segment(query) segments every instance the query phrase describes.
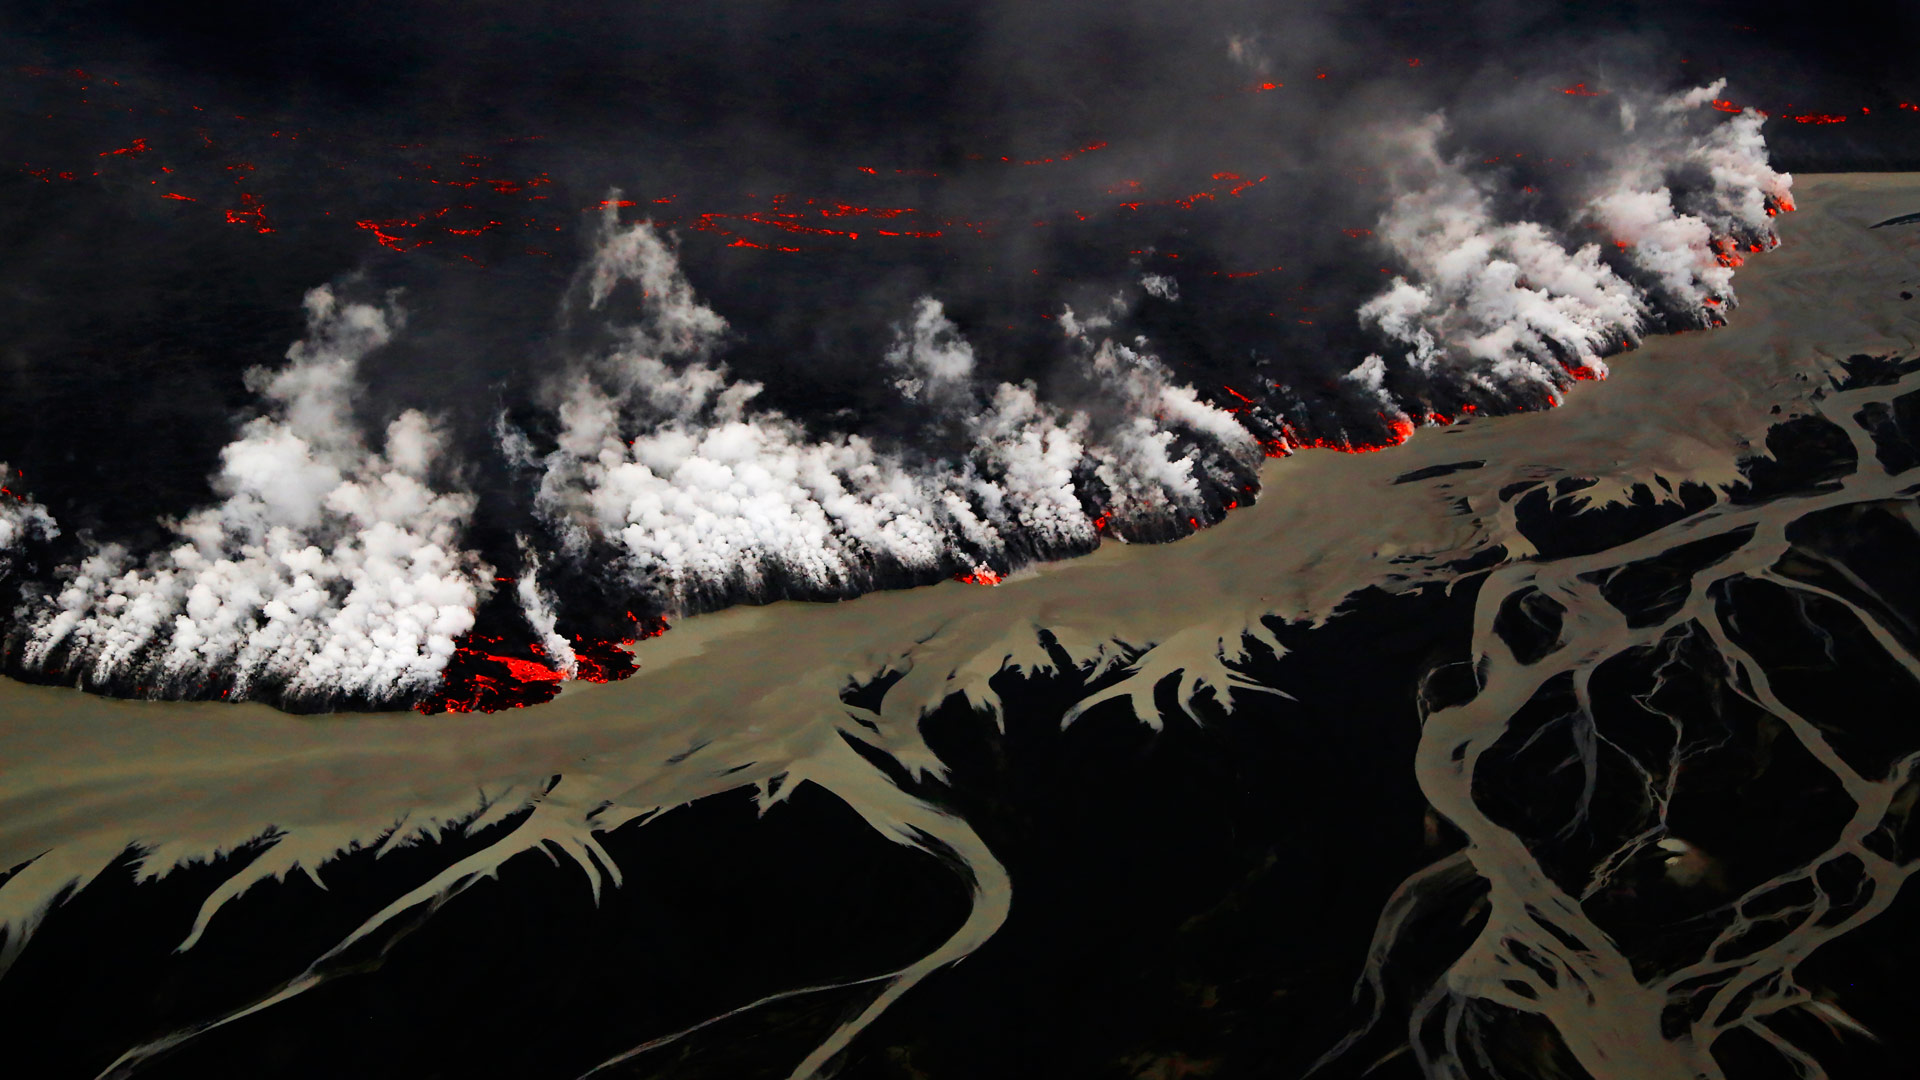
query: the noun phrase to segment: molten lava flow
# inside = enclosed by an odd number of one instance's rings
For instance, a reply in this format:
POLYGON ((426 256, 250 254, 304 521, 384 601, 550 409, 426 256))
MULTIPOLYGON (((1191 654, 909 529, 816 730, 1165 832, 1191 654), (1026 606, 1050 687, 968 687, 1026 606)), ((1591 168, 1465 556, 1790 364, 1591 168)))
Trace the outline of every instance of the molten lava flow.
POLYGON ((1213 174, 1212 178, 1217 181, 1222 180, 1233 181, 1226 194, 1236 197, 1240 196, 1246 189, 1268 180, 1268 176, 1264 175, 1255 180, 1245 180, 1237 174, 1226 172, 1213 174))
POLYGON ((501 637, 469 634, 460 639, 442 674, 441 691, 415 707, 427 715, 445 712, 492 712, 544 703, 556 696, 562 674, 535 662, 496 654, 489 649, 499 647, 501 637))
POLYGON ((803 249, 796 246, 784 246, 768 245, 754 242, 741 237, 737 237, 726 247, 735 247, 777 251, 789 253, 800 253, 803 249))
POLYGON ((1580 97, 1594 97, 1601 96, 1606 92, 1589 89, 1584 82, 1561 89, 1562 94, 1580 97))
POLYGON ((410 245, 405 244, 400 237, 388 230, 416 228, 419 222, 402 219, 390 219, 381 221, 359 220, 355 222, 356 227, 372 232, 380 245, 396 251, 407 251, 431 244, 431 239, 417 239, 410 245))
POLYGON ((798 214, 755 212, 735 216, 740 220, 768 226, 797 234, 832 236, 841 236, 857 240, 860 235, 856 232, 832 229, 802 224, 792 219, 797 218, 798 214))
POLYGON ((1845 115, 1808 113, 1789 117, 1796 122, 1803 124, 1833 124, 1846 122, 1849 118, 1845 115))
POLYGON ((540 663, 512 657, 488 654, 487 658, 504 664, 513 678, 522 682, 545 681, 560 681, 566 678, 566 672, 550 668, 540 663))
POLYGON ((1415 427, 1413 420, 1405 416, 1386 418, 1383 414, 1382 419, 1386 421, 1388 434, 1386 441, 1379 443, 1357 442, 1344 435, 1337 440, 1320 437, 1303 440, 1289 424, 1282 422, 1280 436, 1261 442, 1263 450, 1268 457, 1285 457, 1301 450, 1312 449, 1324 449, 1351 454, 1377 452, 1404 444, 1412 437, 1415 427))
MULTIPOLYGON (((1156 201, 1150 205, 1170 206, 1185 210, 1193 210, 1199 201, 1217 202, 1221 194, 1238 197, 1246 190, 1267 180, 1269 176, 1263 175, 1256 179, 1248 180, 1235 173, 1223 172, 1211 174, 1216 183, 1215 187, 1185 196, 1156 201)), ((1148 203, 1134 201, 1118 204, 1122 209, 1137 210, 1148 203)), ((1125 181, 1135 191, 1138 187, 1138 181, 1125 181)))
MULTIPOLYGON (((912 208, 877 208, 851 205, 842 203, 835 203, 829 208, 821 208, 818 212, 825 217, 864 216, 882 218, 892 218, 917 212, 912 208)), ((810 205, 813 200, 807 200, 810 205)))
MULTIPOLYGON (((1104 141, 1099 141, 1071 151, 1063 152, 1055 156, 1036 159, 1023 160, 1018 164, 1025 165, 1037 165, 1068 161, 1078 156, 1106 148, 1109 144, 1104 141)), ((1000 160, 1007 161, 1012 159, 1004 157, 1000 160)))
POLYGON ((575 668, 573 678, 580 681, 604 683, 622 680, 632 675, 638 666, 632 656, 623 646, 634 642, 631 638, 614 641, 591 640, 577 636, 572 642, 575 653, 575 668))
POLYGON ((446 667, 439 692, 416 707, 421 713, 464 712, 494 712, 551 701, 565 680, 603 683, 625 679, 635 673, 638 665, 626 647, 665 632, 669 624, 662 618, 643 619, 627 614, 634 627, 632 635, 614 640, 576 636, 571 641, 574 657, 571 672, 547 665, 543 647, 533 642, 521 646, 533 659, 507 654, 503 637, 471 633, 457 642, 456 651, 446 667))
POLYGON ((256 197, 249 193, 243 192, 239 196, 241 203, 241 209, 229 209, 224 212, 228 223, 253 225, 258 233, 270 233, 275 231, 266 218, 264 204, 256 197))
POLYGON ((954 575, 954 580, 968 584, 990 586, 995 586, 1001 583, 1004 579, 1002 575, 988 568, 976 568, 973 572, 954 575))

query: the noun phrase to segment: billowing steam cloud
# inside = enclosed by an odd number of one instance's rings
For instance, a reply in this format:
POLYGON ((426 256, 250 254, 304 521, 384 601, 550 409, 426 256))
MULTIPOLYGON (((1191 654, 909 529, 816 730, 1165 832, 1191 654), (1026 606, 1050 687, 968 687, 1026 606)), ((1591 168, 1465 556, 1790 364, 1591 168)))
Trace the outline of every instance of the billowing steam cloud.
MULTIPOLYGON (((1438 114, 1398 135, 1393 176, 1398 192, 1380 223, 1379 236, 1410 271, 1360 308, 1361 321, 1404 349, 1402 360, 1411 369, 1501 398, 1531 389, 1555 402, 1572 378, 1605 377, 1604 356, 1637 341, 1651 327, 1715 325, 1734 302, 1731 280, 1742 250, 1759 251, 1778 243, 1770 218, 1780 208, 1791 208, 1791 177, 1768 167, 1759 114, 1750 110, 1700 133, 1687 116, 1720 95, 1723 81, 1657 103, 1643 118, 1630 104, 1621 105, 1620 125, 1631 134, 1570 222, 1500 221, 1492 191, 1439 148, 1446 124, 1438 114), (1571 250, 1560 237, 1583 226, 1606 237, 1571 250), (1608 241, 1617 251, 1610 263, 1605 256, 1608 241)), ((1349 375, 1399 412, 1389 389, 1391 368, 1374 355, 1349 375)))
POLYGON ((1120 534, 1174 530, 1205 510, 1205 492, 1242 484, 1260 456, 1253 438, 1226 413, 1202 401, 1142 348, 1090 336, 1111 322, 1061 313, 1089 399, 1072 409, 1042 401, 1033 383, 991 383, 977 376, 974 350, 935 298, 918 300, 881 361, 904 409, 923 419, 927 445, 950 444, 952 454, 886 446, 859 434, 816 433, 779 412, 753 407, 760 388, 709 359, 727 324, 694 296, 667 244, 646 221, 620 229, 610 215, 588 279, 589 306, 598 310, 621 281, 640 285, 647 317, 608 354, 571 376, 559 406, 559 445, 544 458, 539 505, 573 554, 613 549, 637 587, 675 610, 702 609, 749 598, 849 595, 883 584, 958 572, 994 579, 1024 562, 1088 550, 1104 526, 1120 534))
POLYGON ((135 559, 118 546, 103 546, 67 574, 56 595, 28 612, 22 658, 30 668, 65 670, 84 686, 134 681, 150 694, 169 696, 277 696, 291 704, 393 701, 432 687, 489 583, 490 570, 458 545, 475 501, 468 495, 436 490, 431 481, 442 439, 427 417, 409 410, 390 423, 380 450, 366 446, 350 415, 357 364, 388 342, 402 319, 397 309, 342 301, 326 286, 307 294, 308 335, 290 349, 283 369, 250 371, 250 385, 270 403, 269 413, 247 423, 222 453, 215 485, 224 499, 171 524, 181 543, 170 550, 135 559))
POLYGON ((4 577, 12 568, 17 552, 29 541, 56 536, 59 530, 54 520, 44 507, 8 487, 5 482, 12 474, 4 461, 0 461, 0 579, 4 577))
MULTIPOLYGON (((564 321, 603 320, 612 343, 574 361, 544 389, 552 423, 535 432, 500 420, 500 448, 535 480, 534 520, 514 519, 520 569, 514 598, 548 663, 572 670, 567 583, 585 580, 656 612, 687 612, 779 598, 831 598, 951 576, 989 583, 1031 562, 1088 552, 1106 535, 1129 540, 1180 537, 1251 491, 1262 450, 1300 442, 1263 402, 1235 417, 1176 380, 1145 337, 1120 330, 1138 302, 1186 306, 1172 273, 1140 273, 1096 310, 1056 307, 1052 367, 1021 366, 1045 381, 995 379, 940 299, 924 295, 897 313, 890 346, 855 361, 893 398, 888 432, 809 422, 760 403, 761 384, 733 374, 721 357, 733 328, 694 291, 669 240, 648 221, 621 226, 611 198, 564 321), (615 292, 638 294, 639 322, 614 324, 615 292)), ((27 669, 61 673, 86 686, 169 696, 233 694, 304 706, 411 701, 432 691, 492 587, 491 569, 462 543, 478 504, 445 477, 443 436, 421 412, 405 411, 371 447, 351 417, 357 364, 398 330, 397 308, 344 301, 324 287, 308 295, 309 332, 280 370, 250 376, 270 411, 242 427, 213 481, 223 500, 171 524, 179 545, 144 557, 104 544, 62 571, 56 587, 18 612, 5 651, 27 669)), ((1448 126, 1437 114, 1388 138, 1392 195, 1376 235, 1404 272, 1357 310, 1360 324, 1390 346, 1325 384, 1405 436, 1440 403, 1555 403, 1573 379, 1605 376, 1605 357, 1655 330, 1715 325, 1734 301, 1730 279, 1744 252, 1775 245, 1771 214, 1790 205, 1790 178, 1768 167, 1758 114, 1701 115, 1720 84, 1619 111, 1572 194, 1539 213, 1447 146, 1448 126)), ((32 534, 53 535, 52 519, 30 503, 0 501, 0 560, 32 534)), ((1306 428, 1325 420, 1295 405, 1306 428)))

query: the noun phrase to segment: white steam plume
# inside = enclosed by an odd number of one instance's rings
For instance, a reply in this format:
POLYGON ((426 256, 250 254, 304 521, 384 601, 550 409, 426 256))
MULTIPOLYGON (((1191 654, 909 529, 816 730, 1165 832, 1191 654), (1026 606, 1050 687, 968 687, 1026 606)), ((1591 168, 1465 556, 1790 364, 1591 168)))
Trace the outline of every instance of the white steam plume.
POLYGON ((1159 299, 1171 302, 1178 300, 1178 283, 1170 276, 1158 274, 1146 274, 1141 277, 1140 284, 1147 293, 1159 299))
MULTIPOLYGON (((1379 235, 1410 270, 1359 309, 1360 321, 1405 348, 1399 359, 1425 376, 1443 376, 1496 396, 1531 387, 1555 402, 1573 377, 1605 377, 1604 356, 1633 344, 1661 318, 1692 326, 1717 324, 1734 301, 1731 276, 1743 249, 1760 250, 1778 243, 1769 218, 1779 208, 1791 208, 1791 177, 1768 167, 1758 114, 1750 110, 1699 134, 1688 115, 1721 93, 1720 82, 1640 110, 1622 107, 1621 124, 1634 137, 1613 153, 1571 222, 1501 221, 1490 192, 1463 164, 1440 150, 1446 122, 1437 115, 1402 132, 1394 146, 1396 196, 1379 225, 1379 235), (1607 240, 1574 245, 1564 238, 1563 229, 1597 227, 1607 240), (1606 241, 1618 245, 1620 270, 1603 259, 1606 241)), ((1369 370, 1364 381, 1388 398, 1382 370, 1369 370)))
POLYGON ((247 423, 223 452, 214 487, 224 498, 169 525, 181 542, 138 561, 116 546, 104 546, 64 574, 63 588, 32 615, 21 657, 31 669, 59 665, 88 687, 134 684, 152 695, 196 695, 221 687, 238 697, 281 694, 288 703, 322 704, 343 698, 391 702, 432 688, 489 584, 490 570, 458 545, 475 500, 466 494, 437 491, 429 479, 442 450, 440 433, 426 417, 410 409, 391 422, 380 450, 366 446, 351 418, 351 398, 360 359, 388 342, 402 319, 397 309, 341 301, 325 286, 307 294, 308 335, 289 350, 284 368, 250 370, 247 382, 271 404, 268 413, 247 423))
POLYGON ((1071 410, 1040 400, 1032 383, 992 383, 977 376, 974 351, 934 298, 920 299, 882 360, 903 404, 960 447, 942 459, 910 458, 858 434, 816 433, 775 410, 754 407, 760 385, 736 379, 707 357, 726 330, 725 320, 699 302, 675 265, 672 251, 648 222, 620 228, 610 212, 591 271, 589 304, 597 310, 622 280, 643 286, 646 316, 609 354, 569 376, 560 394, 558 447, 547 456, 538 506, 575 554, 603 543, 623 552, 634 583, 682 611, 778 594, 841 595, 864 591, 887 580, 967 569, 1001 571, 1033 558, 1083 551, 1097 544, 1100 516, 1117 523, 1176 528, 1203 511, 1203 479, 1220 483, 1259 457, 1254 441, 1232 418, 1171 381, 1165 368, 1140 348, 1090 340, 1068 311, 1061 318, 1097 400, 1071 410))
POLYGON ((556 630, 557 618, 553 598, 539 583, 538 576, 543 564, 540 556, 525 536, 516 538, 521 554, 522 572, 516 583, 516 597, 529 624, 540 638, 540 644, 550 666, 572 677, 576 668, 576 656, 571 643, 556 630))
POLYGON ((19 549, 32 539, 52 539, 60 533, 57 524, 45 508, 22 493, 16 491, 7 483, 13 474, 6 462, 0 460, 0 577, 9 572, 19 549))

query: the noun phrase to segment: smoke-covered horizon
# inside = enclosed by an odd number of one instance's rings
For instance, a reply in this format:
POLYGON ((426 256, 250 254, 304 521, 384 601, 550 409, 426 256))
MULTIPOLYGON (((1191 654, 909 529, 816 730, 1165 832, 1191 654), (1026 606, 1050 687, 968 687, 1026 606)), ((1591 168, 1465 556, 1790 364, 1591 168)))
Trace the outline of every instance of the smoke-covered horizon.
MULTIPOLYGON (((1605 377, 1604 357, 1654 329, 1718 324, 1732 303, 1733 252, 1775 244, 1769 216, 1791 206, 1790 178, 1767 167, 1757 113, 1745 112, 1694 135, 1677 124, 1723 91, 1719 82, 1679 97, 1618 108, 1623 141, 1573 222, 1499 221, 1490 184, 1440 148, 1446 121, 1437 113, 1400 133, 1386 172, 1391 201, 1377 222, 1383 247, 1405 269, 1355 314, 1401 355, 1368 354, 1341 377, 1351 398, 1373 406, 1387 437, 1372 443, 1311 413, 1285 383, 1245 381, 1233 413, 1205 401, 1153 354, 1146 334, 1115 341, 1141 299, 1179 304, 1179 271, 1145 274, 1090 313, 1063 304, 1055 316, 1073 369, 1044 372, 1060 401, 1043 399, 1038 382, 982 379, 973 348, 934 296, 918 297, 875 370, 916 420, 917 438, 827 430, 757 405, 761 384, 735 378, 720 360, 731 328, 682 275, 672 242, 647 220, 621 225, 619 192, 603 200, 595 251, 569 292, 561 323, 602 322, 603 350, 572 359, 540 389, 551 410, 541 444, 502 414, 497 429, 504 465, 538 477, 534 508, 550 558, 607 586, 621 610, 673 616, 777 598, 830 599, 957 575, 989 585, 1030 562, 1085 553, 1101 538, 1177 538, 1251 497, 1259 457, 1313 445, 1355 450, 1406 440, 1416 424, 1449 424, 1437 394, 1496 413, 1559 402, 1573 380, 1605 377), (1615 236, 1617 271, 1594 241, 1569 252, 1563 235, 1579 223, 1615 236), (617 297, 640 318, 613 317, 617 297)), ((500 463, 441 464, 445 440, 428 417, 408 409, 369 447, 352 414, 360 364, 404 330, 400 302, 344 303, 322 285, 306 295, 308 330, 280 370, 250 369, 247 380, 268 405, 223 450, 214 488, 224 500, 169 524, 179 546, 140 555, 109 543, 53 571, 47 600, 24 589, 8 650, 19 667, 104 690, 159 696, 241 696, 303 706, 414 701, 433 690, 494 584, 486 553, 466 547, 474 496, 432 487, 428 477, 500 463)), ((526 628, 566 672, 572 656, 547 594, 529 577, 517 591, 526 628)), ((517 535, 529 571, 541 558, 517 535)))
MULTIPOLYGON (((1769 165, 1765 119, 1738 87, 1660 65, 1671 26, 1556 55, 1473 52, 1451 37, 1409 56, 1400 30, 1311 5, 1213 6, 1194 14, 1068 6, 796 22, 773 6, 721 28, 665 12, 642 43, 623 16, 557 22, 606 94, 536 85, 485 55, 455 60, 404 32, 348 58, 325 32, 273 89, 274 116, 225 111, 211 94, 263 88, 246 57, 193 66, 183 49, 217 30, 197 23, 158 33, 140 15, 105 20, 92 45, 127 67, 69 68, 49 54, 13 74, 28 93, 8 118, 37 155, 20 170, 22 278, 3 456, 25 466, 36 511, 9 508, 7 670, 123 695, 252 697, 303 710, 401 704, 431 696, 451 661, 492 655, 538 685, 646 624, 743 602, 837 598, 956 577, 983 583, 1111 541, 1177 540, 1256 497, 1258 459, 1303 448, 1377 449, 1462 418, 1553 406, 1645 334, 1717 326, 1734 304, 1734 266, 1775 243, 1769 216, 1791 206, 1790 177, 1769 165), (60 253, 93 242, 128 259, 83 287, 60 253), (801 56, 816 79, 754 89, 801 56), (420 62, 413 74, 371 68, 387 52, 420 62), (305 336, 286 321, 304 294, 305 336)), ((1573 42, 1574 29, 1538 18, 1508 27, 1516 42, 1573 42)), ((55 25, 30 42, 84 41, 55 25)))

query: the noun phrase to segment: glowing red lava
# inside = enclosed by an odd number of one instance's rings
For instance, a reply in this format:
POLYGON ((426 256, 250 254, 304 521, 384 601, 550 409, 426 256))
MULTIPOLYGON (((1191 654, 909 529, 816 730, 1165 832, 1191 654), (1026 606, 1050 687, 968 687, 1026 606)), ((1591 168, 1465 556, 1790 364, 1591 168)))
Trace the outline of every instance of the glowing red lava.
POLYGON ((566 678, 565 671, 555 670, 537 662, 499 655, 487 654, 486 658, 504 664, 513 678, 522 682, 537 681, 560 681, 566 678))
MULTIPOLYGON (((1019 161, 1019 164, 1029 166, 1069 161, 1078 156, 1106 148, 1109 144, 1103 140, 1073 150, 1060 153, 1054 156, 1019 161)), ((1007 157, 1002 157, 1001 161, 1012 161, 1007 157)))
POLYGON ((409 245, 404 243, 398 235, 387 230, 410 229, 417 227, 418 222, 401 219, 392 219, 383 221, 355 220, 356 227, 372 232, 377 242, 383 246, 396 251, 405 251, 432 244, 432 239, 418 239, 409 245))
POLYGON ((635 627, 631 636, 615 640, 573 638, 574 666, 571 676, 544 663, 545 650, 535 642, 521 646, 533 659, 504 654, 502 637, 470 634, 460 640, 444 672, 440 691, 416 707, 421 713, 464 712, 493 712, 543 703, 557 695, 561 683, 568 680, 603 683, 625 679, 637 671, 637 663, 625 647, 665 632, 669 625, 663 618, 640 619, 628 613, 635 627))
POLYGON ((996 586, 1004 580, 1003 576, 987 568, 977 568, 969 573, 954 575, 953 580, 967 584, 990 586, 996 586))
POLYGON ((1415 428, 1413 419, 1403 416, 1388 418, 1381 416, 1387 421, 1388 437, 1384 443, 1356 442, 1344 435, 1338 440, 1321 437, 1302 439, 1289 424, 1281 423, 1281 436, 1262 443, 1267 457, 1284 457, 1304 449, 1325 449, 1343 453, 1365 453, 1382 451, 1405 443, 1411 438, 1415 428))
MULTIPOLYGON (((487 650, 498 646, 502 639, 496 636, 467 634, 459 641, 442 674, 441 689, 415 708, 426 715, 447 712, 491 712, 543 703, 555 697, 564 674, 533 661, 498 655, 487 650)), ((529 646, 529 651, 539 654, 538 646, 529 646)))
POLYGON ((266 218, 264 205, 257 197, 243 191, 239 196, 242 208, 225 210, 226 222, 233 224, 248 224, 255 227, 256 232, 264 234, 275 231, 266 218))

